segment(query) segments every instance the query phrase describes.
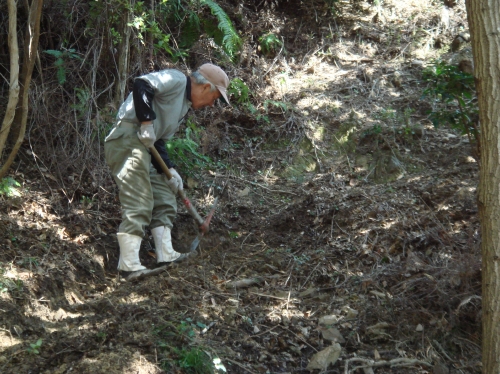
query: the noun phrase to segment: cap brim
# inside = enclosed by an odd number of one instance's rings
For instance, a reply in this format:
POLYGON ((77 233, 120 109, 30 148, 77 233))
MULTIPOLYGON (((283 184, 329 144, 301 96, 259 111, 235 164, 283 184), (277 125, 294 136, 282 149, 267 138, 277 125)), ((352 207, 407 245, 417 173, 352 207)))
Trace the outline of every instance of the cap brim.
POLYGON ((226 91, 223 87, 217 86, 216 86, 219 91, 221 95, 220 99, 224 102, 224 103, 229 105, 230 103, 226 93, 226 91))

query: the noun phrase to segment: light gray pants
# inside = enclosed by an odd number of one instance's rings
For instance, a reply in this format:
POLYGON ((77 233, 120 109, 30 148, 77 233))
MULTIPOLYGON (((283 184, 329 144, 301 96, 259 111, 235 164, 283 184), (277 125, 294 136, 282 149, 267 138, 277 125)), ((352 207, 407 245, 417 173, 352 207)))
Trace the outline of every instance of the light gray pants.
POLYGON ((145 229, 148 225, 151 229, 161 226, 172 228, 177 209, 176 197, 166 183, 166 175, 158 173, 151 163, 151 156, 147 149, 140 141, 137 136, 138 126, 133 124, 123 123, 115 131, 119 131, 119 136, 106 142, 104 146, 106 161, 111 170, 112 175, 119 188, 119 198, 122 208, 122 221, 119 228, 119 232, 144 237, 145 229))

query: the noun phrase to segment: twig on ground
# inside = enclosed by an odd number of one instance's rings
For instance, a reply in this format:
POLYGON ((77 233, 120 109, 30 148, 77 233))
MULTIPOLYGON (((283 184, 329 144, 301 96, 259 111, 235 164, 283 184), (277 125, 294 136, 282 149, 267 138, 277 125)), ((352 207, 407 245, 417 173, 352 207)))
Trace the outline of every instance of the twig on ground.
POLYGON ((311 345, 304 339, 299 335, 298 335, 289 328, 288 327, 279 325, 279 327, 285 330, 286 330, 295 336, 295 337, 308 346, 316 352, 318 352, 318 350, 311 345))
POLYGON ((457 336, 455 336, 456 339, 461 340, 470 344, 474 346, 478 349, 480 350, 482 349, 481 346, 476 343, 475 343, 468 339, 457 336))
POLYGON ((252 374, 257 374, 256 372, 252 371, 242 364, 232 359, 226 358, 223 359, 229 362, 238 366, 248 372, 252 374))
POLYGON ((263 76, 264 77, 270 72, 280 57, 284 49, 284 43, 282 43, 282 46, 279 52, 274 59, 271 65, 268 70, 267 70, 263 76))
POLYGON ((400 358, 393 359, 389 361, 384 360, 378 361, 357 357, 352 358, 345 361, 344 374, 354 373, 356 370, 360 369, 378 367, 384 366, 397 367, 406 366, 421 365, 429 367, 433 367, 430 363, 416 359, 400 358), (349 362, 361 362, 365 364, 365 365, 355 367, 351 370, 349 370, 349 362))
POLYGON ((275 329, 280 326, 277 325, 267 330, 257 334, 247 336, 245 339, 246 340, 251 339, 249 338, 254 338, 259 336, 264 335, 271 332, 271 331, 275 329))
POLYGON ((299 303, 300 302, 299 300, 294 298, 290 299, 289 297, 284 297, 276 296, 268 294, 256 292, 250 292, 250 294, 256 295, 262 297, 270 298, 279 300, 287 302, 285 303, 295 302, 299 303))
POLYGON ((298 288, 298 291, 304 288, 304 287, 314 273, 318 266, 322 264, 323 263, 319 262, 318 263, 314 268, 309 274, 305 281, 304 282, 301 287, 298 288))
POLYGON ((454 361, 447 353, 441 345, 440 343, 435 340, 433 340, 433 342, 439 349, 444 356, 450 361, 454 362, 454 361))
MULTIPOLYGON (((271 192, 280 193, 284 193, 291 194, 297 196, 299 195, 295 193, 290 191, 278 190, 273 190, 261 184, 247 180, 243 178, 235 176, 230 176, 226 178, 237 179, 238 179, 250 184, 254 185, 267 190, 271 192)), ((218 174, 216 174, 216 176, 221 176, 222 178, 222 175, 218 174)))
POLYGON ((228 288, 241 288, 248 287, 252 285, 261 283, 265 280, 261 277, 256 277, 252 278, 248 278, 230 282, 226 283, 225 287, 228 288))

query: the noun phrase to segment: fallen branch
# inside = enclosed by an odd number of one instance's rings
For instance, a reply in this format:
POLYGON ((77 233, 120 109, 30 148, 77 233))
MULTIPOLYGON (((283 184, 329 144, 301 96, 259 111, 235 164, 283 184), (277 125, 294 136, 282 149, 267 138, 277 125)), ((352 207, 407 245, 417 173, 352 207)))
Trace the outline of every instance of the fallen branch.
POLYGON ((262 283, 265 279, 261 277, 255 277, 253 278, 248 278, 234 281, 226 283, 225 286, 227 288, 241 288, 248 287, 252 285, 262 283))
POLYGON ((240 363, 232 359, 226 358, 223 359, 225 360, 240 367, 242 369, 252 374, 257 374, 257 373, 251 370, 247 367, 240 363))
POLYGON ((230 179, 235 179, 240 180, 244 182, 261 188, 270 191, 270 192, 279 193, 291 194, 292 195, 298 196, 300 195, 294 192, 282 190, 274 190, 267 187, 261 184, 236 176, 228 176, 221 174, 213 174, 217 177, 220 177, 230 179))
POLYGON ((404 366, 423 365, 429 367, 433 367, 429 362, 421 361, 416 359, 398 358, 387 361, 385 360, 377 361, 369 359, 355 357, 350 359, 346 360, 344 371, 344 374, 348 374, 354 372, 359 369, 378 367, 384 366, 397 367, 404 366), (349 370, 349 362, 361 362, 365 365, 355 367, 351 370, 349 370))

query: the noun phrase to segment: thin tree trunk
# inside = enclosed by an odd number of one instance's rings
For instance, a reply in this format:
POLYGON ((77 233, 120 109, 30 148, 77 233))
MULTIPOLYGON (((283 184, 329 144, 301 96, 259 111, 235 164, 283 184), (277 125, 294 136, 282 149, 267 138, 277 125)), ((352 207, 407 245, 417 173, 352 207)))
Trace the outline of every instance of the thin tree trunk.
POLYGON ((500 99, 500 2, 496 0, 467 0, 466 5, 471 36, 475 69, 474 73, 478 95, 480 118, 481 160, 478 203, 481 223, 482 253, 482 356, 482 370, 484 374, 500 373, 500 99))
MULTIPOLYGON (((150 71, 154 69, 154 41, 152 32, 148 32, 148 41, 146 45, 148 58, 147 65, 150 71)), ((149 5, 151 12, 151 16, 155 18, 155 0, 150 0, 150 4, 149 5)), ((154 18, 151 20, 154 21, 154 18)))
POLYGON ((131 10, 129 10, 133 8, 133 0, 131 0, 130 5, 124 12, 122 23, 122 39, 119 47, 118 66, 118 82, 115 91, 114 104, 116 108, 119 108, 125 97, 126 87, 128 76, 129 64, 130 44, 130 40, 131 28, 129 24, 131 20, 131 10))
POLYGON ((5 163, 0 170, 0 178, 4 177, 18 152, 24 138, 26 127, 28 112, 28 108, 29 88, 37 51, 40 31, 40 22, 43 3, 43 0, 33 0, 29 12, 27 28, 25 33, 24 54, 21 76, 20 107, 17 108, 11 129, 10 135, 14 142, 13 148, 5 163))
POLYGON ((0 132, 0 160, 1 160, 8 135, 15 115, 16 109, 19 99, 19 93, 20 89, 19 84, 19 49, 17 35, 17 9, 15 0, 8 0, 9 23, 8 40, 10 59, 10 80, 9 97, 4 118, 0 132))

